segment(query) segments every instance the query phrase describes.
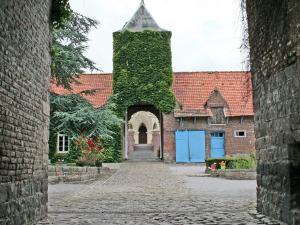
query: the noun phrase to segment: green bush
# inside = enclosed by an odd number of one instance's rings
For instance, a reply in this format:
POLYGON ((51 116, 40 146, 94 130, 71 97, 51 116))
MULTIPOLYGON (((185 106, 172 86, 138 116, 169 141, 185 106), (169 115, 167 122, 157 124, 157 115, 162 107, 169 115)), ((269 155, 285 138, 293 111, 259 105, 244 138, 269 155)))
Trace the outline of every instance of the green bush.
POLYGON ((51 163, 64 162, 65 162, 65 160, 66 154, 64 153, 54 153, 52 158, 51 159, 51 163))
POLYGON ((255 153, 250 153, 252 154, 236 157, 232 163, 234 164, 232 165, 234 169, 255 169, 256 167, 256 158, 255 153))
POLYGON ((211 167, 212 164, 216 163, 216 168, 219 169, 221 168, 220 164, 223 160, 225 162, 226 168, 227 169, 255 169, 256 167, 256 158, 255 153, 251 153, 246 155, 241 156, 224 158, 210 158, 205 161, 206 163, 206 168, 211 167))
POLYGON ((122 155, 121 148, 122 150, 121 143, 121 130, 120 126, 113 126, 115 127, 111 127, 111 128, 114 133, 112 136, 112 138, 105 138, 101 141, 103 141, 104 149, 105 152, 108 148, 110 152, 113 152, 113 160, 110 161, 113 162, 121 162, 122 160, 122 155))
POLYGON ((109 149, 105 149, 102 153, 102 162, 107 163, 112 163, 116 161, 114 155, 114 150, 111 148, 107 148, 109 149))
POLYGON ((78 159, 82 156, 82 146, 78 145, 75 141, 72 141, 70 147, 69 152, 66 154, 65 159, 67 163, 76 163, 78 159))

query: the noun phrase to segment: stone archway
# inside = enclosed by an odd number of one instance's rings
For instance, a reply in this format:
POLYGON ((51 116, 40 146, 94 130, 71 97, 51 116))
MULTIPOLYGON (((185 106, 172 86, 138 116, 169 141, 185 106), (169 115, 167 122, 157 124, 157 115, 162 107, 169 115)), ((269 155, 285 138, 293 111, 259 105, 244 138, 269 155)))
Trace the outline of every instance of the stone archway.
POLYGON ((154 152, 156 156, 160 155, 161 143, 161 139, 160 124, 159 120, 156 115, 155 115, 151 112, 142 110, 144 111, 138 111, 133 114, 128 122, 128 155, 132 154, 133 153, 136 146, 142 144, 152 146, 153 152, 154 152))

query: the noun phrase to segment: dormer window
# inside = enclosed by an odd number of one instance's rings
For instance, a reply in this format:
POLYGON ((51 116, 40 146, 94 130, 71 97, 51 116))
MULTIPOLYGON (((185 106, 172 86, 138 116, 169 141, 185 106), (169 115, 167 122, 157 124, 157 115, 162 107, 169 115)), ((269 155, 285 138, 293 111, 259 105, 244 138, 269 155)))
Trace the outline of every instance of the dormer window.
POLYGON ((209 124, 226 124, 226 120, 224 112, 224 108, 222 107, 211 107, 212 117, 209 118, 209 124))

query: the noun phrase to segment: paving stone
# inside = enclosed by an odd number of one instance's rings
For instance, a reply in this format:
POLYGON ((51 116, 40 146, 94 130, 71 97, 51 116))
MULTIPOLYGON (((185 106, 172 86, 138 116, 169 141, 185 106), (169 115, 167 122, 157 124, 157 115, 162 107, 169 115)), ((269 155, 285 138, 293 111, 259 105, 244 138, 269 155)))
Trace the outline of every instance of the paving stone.
MULTIPOLYGON (((169 164, 165 164, 158 162, 132 162, 128 163, 123 163, 118 171, 108 178, 104 178, 88 184, 58 184, 49 186, 49 212, 48 219, 39 224, 103 224, 107 225, 126 224, 204 224, 208 225, 245 224, 258 224, 259 219, 252 217, 248 211, 255 212, 255 181, 235 181, 204 177, 188 177, 186 173, 179 173, 175 168, 179 165, 169 164), (233 193, 227 193, 224 188, 228 184, 233 193), (212 190, 212 183, 221 186, 212 190)), ((194 167, 190 167, 192 172, 194 167)))

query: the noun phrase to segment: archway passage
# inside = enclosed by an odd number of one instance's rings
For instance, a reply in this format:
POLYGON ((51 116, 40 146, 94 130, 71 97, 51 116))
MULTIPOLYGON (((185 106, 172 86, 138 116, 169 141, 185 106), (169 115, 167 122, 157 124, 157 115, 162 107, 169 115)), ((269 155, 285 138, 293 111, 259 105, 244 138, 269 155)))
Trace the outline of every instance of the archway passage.
POLYGON ((127 114, 128 116, 128 121, 127 130, 125 130, 125 153, 127 153, 127 158, 132 161, 133 159, 141 161, 156 160, 162 157, 161 127, 160 116, 160 112, 152 106, 139 105, 128 108, 127 114))
POLYGON ((139 129, 139 144, 147 144, 147 129, 145 125, 143 124, 142 124, 139 129))

